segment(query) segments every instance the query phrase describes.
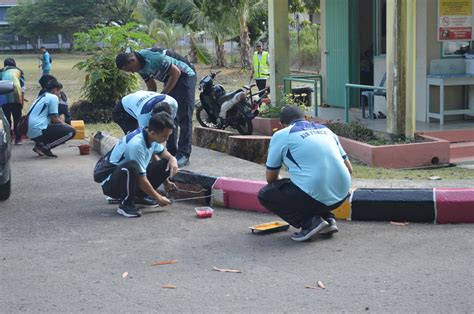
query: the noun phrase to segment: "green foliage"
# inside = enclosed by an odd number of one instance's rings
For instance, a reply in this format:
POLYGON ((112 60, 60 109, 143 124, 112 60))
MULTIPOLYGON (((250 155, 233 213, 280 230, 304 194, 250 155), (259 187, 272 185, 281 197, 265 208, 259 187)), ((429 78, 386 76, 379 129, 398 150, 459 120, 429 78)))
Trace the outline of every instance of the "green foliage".
POLYGON ((136 21, 139 15, 138 7, 139 3, 139 0, 98 0, 99 5, 99 9, 102 14, 105 23, 115 22, 121 25, 136 21))
POLYGON ((106 108, 100 107, 88 101, 80 101, 73 103, 70 107, 70 112, 72 119, 77 120, 84 120, 86 124, 95 123, 109 123, 113 122, 111 115, 111 108, 106 108))
POLYGON ((115 64, 115 58, 117 54, 124 51, 129 47, 135 50, 141 47, 151 46, 153 40, 147 35, 138 29, 137 24, 131 23, 122 26, 102 26, 89 30, 88 32, 75 34, 76 49, 93 55, 86 60, 78 63, 73 67, 86 72, 85 82, 82 88, 82 95, 91 103, 99 109, 111 109, 120 98, 134 91, 138 88, 138 79, 136 75, 124 72, 118 69, 115 64))
POLYGON ((290 61, 293 65, 299 62, 300 65, 313 65, 317 64, 320 56, 319 26, 315 24, 308 24, 304 24, 300 31, 299 37, 300 46, 298 54, 298 33, 294 30, 290 30, 290 61))
POLYGON ((100 21, 100 11, 98 8, 97 1, 93 0, 39 0, 35 1, 30 1, 20 2, 19 5, 8 9, 7 16, 7 20, 15 34, 23 36, 34 43, 39 36, 44 36, 61 33, 62 34, 73 34, 74 32, 87 30, 100 21))
POLYGON ((296 95, 288 94, 283 94, 281 99, 280 99, 279 103, 275 104, 265 104, 260 107, 259 112, 260 112, 259 116, 266 118, 279 118, 281 111, 284 107, 292 106, 296 106, 300 108, 304 113, 306 110, 304 103, 297 97, 293 97, 296 95))
POLYGON ((395 135, 391 135, 386 133, 376 132, 368 128, 363 124, 357 121, 353 121, 348 123, 329 121, 331 122, 325 123, 326 126, 339 136, 342 136, 351 139, 370 144, 376 146, 382 145, 399 144, 406 144, 424 141, 424 139, 418 136, 414 139, 408 138, 404 136, 395 135))

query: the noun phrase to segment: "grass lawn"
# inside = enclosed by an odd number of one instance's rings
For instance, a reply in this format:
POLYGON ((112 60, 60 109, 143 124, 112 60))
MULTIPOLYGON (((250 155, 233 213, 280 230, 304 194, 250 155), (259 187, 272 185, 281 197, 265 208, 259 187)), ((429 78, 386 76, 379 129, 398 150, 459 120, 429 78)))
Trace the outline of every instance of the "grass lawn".
MULTIPOLYGON (((438 176, 444 179, 469 179, 474 180, 474 170, 463 169, 456 167, 416 170, 398 170, 370 167, 354 160, 354 172, 355 178, 366 179, 396 179, 423 180, 433 176, 438 176)), ((68 96, 70 105, 81 98, 80 93, 81 88, 84 81, 84 73, 76 69, 73 69, 73 65, 87 57, 86 56, 77 54, 52 54, 53 60, 51 74, 57 77, 59 81, 63 84, 64 90, 68 96)), ((26 97, 29 101, 23 110, 27 110, 36 97, 40 88, 38 81, 41 75, 41 71, 38 67, 39 62, 38 55, 28 54, 10 55, 4 54, 2 58, 12 57, 16 60, 17 66, 24 71, 26 83, 26 97)), ((249 73, 243 72, 239 69, 234 68, 232 69, 213 69, 214 72, 218 70, 222 72, 217 77, 216 82, 223 85, 227 91, 232 91, 248 83, 249 73)), ((117 125, 113 124, 94 124, 86 125, 86 135, 98 131, 103 131, 117 137, 122 136, 122 131, 117 125)), ((197 72, 198 80, 211 72, 210 67, 204 66, 197 66, 197 72)))

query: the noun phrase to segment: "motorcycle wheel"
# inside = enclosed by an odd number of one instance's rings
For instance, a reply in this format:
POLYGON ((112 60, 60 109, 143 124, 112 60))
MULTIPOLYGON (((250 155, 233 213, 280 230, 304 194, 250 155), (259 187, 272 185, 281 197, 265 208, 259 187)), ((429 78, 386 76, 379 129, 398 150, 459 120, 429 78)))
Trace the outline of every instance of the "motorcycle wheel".
POLYGON ((200 125, 204 127, 211 128, 217 128, 217 125, 211 121, 211 120, 204 108, 199 104, 201 103, 196 103, 196 118, 200 125))
POLYGON ((236 122, 234 126, 241 135, 251 135, 253 132, 253 127, 252 120, 247 117, 241 108, 239 108, 238 113, 239 120, 236 122))

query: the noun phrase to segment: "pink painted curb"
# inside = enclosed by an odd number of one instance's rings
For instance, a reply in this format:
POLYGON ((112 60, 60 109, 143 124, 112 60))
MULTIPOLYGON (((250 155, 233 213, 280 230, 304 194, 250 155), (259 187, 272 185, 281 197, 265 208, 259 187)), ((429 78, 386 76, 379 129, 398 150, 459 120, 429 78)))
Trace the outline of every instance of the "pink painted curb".
POLYGON ((441 224, 450 223, 474 223, 474 189, 443 189, 438 188, 434 189, 437 215, 436 222, 441 224))
POLYGON ((244 210, 266 213, 268 212, 260 203, 258 199, 258 191, 267 184, 265 181, 255 181, 245 180, 223 177, 219 177, 213 185, 213 192, 215 193, 219 191, 223 191, 223 205, 227 208, 239 209, 244 210))

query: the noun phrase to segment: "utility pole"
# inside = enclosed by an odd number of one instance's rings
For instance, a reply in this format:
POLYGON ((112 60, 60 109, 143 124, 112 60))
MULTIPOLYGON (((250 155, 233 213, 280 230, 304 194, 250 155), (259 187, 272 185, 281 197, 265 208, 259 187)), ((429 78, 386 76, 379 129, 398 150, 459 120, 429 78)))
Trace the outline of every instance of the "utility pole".
POLYGON ((387 132, 392 134, 403 135, 413 138, 415 130, 416 86, 416 0, 392 0, 387 2, 387 112, 387 132))
POLYGON ((268 0, 268 7, 269 29, 268 27, 269 39, 270 67, 270 82, 271 98, 273 103, 277 104, 282 97, 281 86, 284 77, 289 75, 289 41, 288 18, 288 0, 268 0))

